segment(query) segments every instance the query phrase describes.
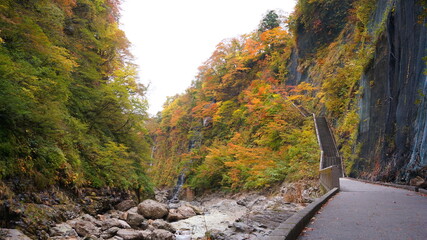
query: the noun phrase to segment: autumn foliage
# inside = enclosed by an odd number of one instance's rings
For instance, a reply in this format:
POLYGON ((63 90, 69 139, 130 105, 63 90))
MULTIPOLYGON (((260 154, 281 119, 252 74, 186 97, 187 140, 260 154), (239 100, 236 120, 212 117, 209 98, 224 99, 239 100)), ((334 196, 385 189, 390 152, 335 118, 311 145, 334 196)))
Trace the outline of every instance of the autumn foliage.
POLYGON ((128 48, 129 43, 124 34, 118 27, 117 17, 119 0, 65 0, 21 1, 5 0, 0 3, 0 179, 17 178, 25 178, 33 180, 38 187, 45 187, 55 183, 69 187, 90 186, 99 187, 108 186, 128 189, 149 190, 150 185, 145 173, 146 164, 149 159, 149 146, 144 123, 146 116, 145 87, 136 82, 136 68, 132 63, 128 48))
POLYGON ((151 133, 155 141, 154 162, 151 174, 158 185, 172 185, 180 172, 186 172, 187 182, 193 189, 204 190, 218 188, 232 190, 261 188, 288 179, 313 178, 317 175, 318 149, 312 122, 304 118, 289 98, 303 98, 296 89, 311 90, 309 83, 293 89, 286 86, 287 64, 293 44, 292 39, 288 32, 280 27, 259 31, 233 39, 227 39, 219 43, 213 55, 200 67, 198 76, 186 93, 170 98, 163 110, 155 120, 151 133))

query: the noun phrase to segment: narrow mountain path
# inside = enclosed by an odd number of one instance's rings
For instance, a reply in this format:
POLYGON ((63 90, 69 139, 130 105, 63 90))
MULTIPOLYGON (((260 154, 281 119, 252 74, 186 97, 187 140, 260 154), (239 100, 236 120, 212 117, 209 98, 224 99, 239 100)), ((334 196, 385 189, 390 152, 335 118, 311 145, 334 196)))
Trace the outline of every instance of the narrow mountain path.
POLYGON ((340 178, 341 191, 322 208, 298 239, 303 240, 321 239, 328 240, 341 240, 345 239, 352 240, 365 240, 367 239, 378 240, 386 239, 391 240, 410 240, 427 239, 427 197, 415 192, 391 187, 365 183, 344 178, 340 178))

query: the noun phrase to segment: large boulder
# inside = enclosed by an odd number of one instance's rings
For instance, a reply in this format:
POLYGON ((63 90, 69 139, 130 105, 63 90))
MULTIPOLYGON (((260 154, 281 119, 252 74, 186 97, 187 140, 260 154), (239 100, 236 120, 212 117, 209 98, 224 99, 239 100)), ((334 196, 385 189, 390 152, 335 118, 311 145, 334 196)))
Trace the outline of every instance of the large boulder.
POLYGON ((133 207, 137 206, 136 205, 135 201, 131 200, 125 200, 121 202, 115 206, 116 209, 120 211, 126 211, 132 208, 133 207))
POLYGON ((167 205, 158 202, 154 200, 148 199, 149 200, 145 200, 138 205, 138 213, 145 217, 145 218, 152 219, 160 219, 168 215, 168 210, 167 205))
POLYGON ((170 232, 163 229, 157 229, 153 231, 153 233, 152 240, 174 240, 176 239, 174 234, 170 232))
POLYGON ((76 222, 74 228, 76 232, 77 232, 79 236, 86 237, 94 236, 99 237, 100 235, 100 231, 98 227, 96 227, 94 223, 87 221, 84 220, 76 222))
POLYGON ((124 239, 125 240, 137 240, 152 239, 152 237, 153 233, 149 231, 145 231, 130 229, 121 229, 115 234, 118 236, 124 239))

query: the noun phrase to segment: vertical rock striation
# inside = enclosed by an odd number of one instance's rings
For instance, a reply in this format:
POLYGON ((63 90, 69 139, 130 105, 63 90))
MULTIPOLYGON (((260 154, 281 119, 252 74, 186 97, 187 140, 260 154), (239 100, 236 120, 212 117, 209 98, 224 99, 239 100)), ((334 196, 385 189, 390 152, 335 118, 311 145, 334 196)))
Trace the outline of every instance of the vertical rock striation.
POLYGON ((378 0, 376 11, 373 16, 373 32, 381 23, 381 16, 385 14, 385 31, 380 35, 376 44, 375 58, 367 68, 361 81, 362 93, 359 103, 359 112, 360 118, 358 142, 362 144, 361 147, 360 158, 355 164, 356 174, 371 173, 364 176, 387 181, 404 180, 408 181, 413 174, 426 174, 421 172, 427 165, 427 79, 424 73, 427 39, 426 20, 420 18, 422 9, 416 0, 400 0, 394 1, 378 0))

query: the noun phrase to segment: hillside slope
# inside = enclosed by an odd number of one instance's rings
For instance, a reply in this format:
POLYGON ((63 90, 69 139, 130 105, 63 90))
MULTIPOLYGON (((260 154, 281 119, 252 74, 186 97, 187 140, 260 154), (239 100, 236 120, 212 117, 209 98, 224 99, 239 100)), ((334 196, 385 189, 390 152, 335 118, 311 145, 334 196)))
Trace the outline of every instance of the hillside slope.
POLYGON ((216 188, 236 189, 265 187, 276 181, 316 177, 318 153, 311 122, 300 115, 292 103, 300 104, 310 111, 320 115, 326 115, 331 121, 347 173, 351 176, 387 181, 408 181, 418 175, 425 178, 427 146, 425 51, 426 47, 426 1, 359 0, 349 1, 316 1, 300 0, 288 21, 289 31, 279 28, 259 30, 239 38, 223 41, 212 56, 200 69, 199 75, 185 94, 171 98, 165 105, 165 110, 152 122, 151 133, 155 140, 153 176, 163 173, 162 177, 154 180, 159 184, 171 184, 179 173, 187 174, 190 186, 197 189, 216 188))
POLYGON ((91 1, 87 0, 43 0, 25 1, 3 0, 0 5, 0 179, 8 180, 29 180, 37 187, 44 188, 55 184, 71 188, 83 186, 131 188, 140 189, 149 186, 144 173, 145 163, 149 158, 148 151, 149 147, 145 132, 146 106, 144 98, 144 86, 137 85, 135 67, 131 61, 131 56, 127 50, 129 44, 123 32, 118 29, 118 1, 112 0, 91 1))

